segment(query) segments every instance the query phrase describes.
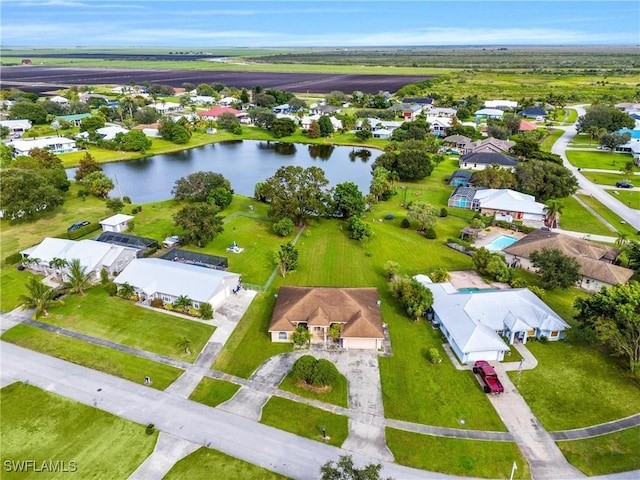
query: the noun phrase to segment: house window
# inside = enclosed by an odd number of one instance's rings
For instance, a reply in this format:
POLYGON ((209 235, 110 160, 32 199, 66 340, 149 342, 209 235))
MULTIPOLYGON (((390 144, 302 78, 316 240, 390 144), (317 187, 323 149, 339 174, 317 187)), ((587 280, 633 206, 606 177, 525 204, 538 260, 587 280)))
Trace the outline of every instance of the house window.
POLYGON ((499 330, 496 332, 499 336, 503 336, 504 332, 503 330, 499 330))
POLYGON ((535 335, 535 331, 536 330, 532 329, 527 332, 527 336, 533 336, 535 335))
POLYGON ((163 295, 162 296, 162 300, 167 303, 171 303, 171 298, 169 296, 163 295))
POLYGON ((192 302, 192 305, 194 309, 199 309, 200 307, 200 303, 198 302, 192 302))
POLYGON ((559 331, 551 331, 550 336, 553 337, 557 337, 559 335, 559 331))
POLYGON ((286 340, 287 338, 287 333, 285 332, 279 332, 278 336, 279 340, 286 340))

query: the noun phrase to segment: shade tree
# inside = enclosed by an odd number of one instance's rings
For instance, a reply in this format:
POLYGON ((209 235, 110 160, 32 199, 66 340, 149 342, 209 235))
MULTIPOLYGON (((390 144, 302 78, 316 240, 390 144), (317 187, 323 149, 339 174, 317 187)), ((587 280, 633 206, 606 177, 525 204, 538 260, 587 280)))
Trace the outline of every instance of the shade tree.
POLYGON ((222 218, 218 215, 220 207, 202 202, 189 203, 174 215, 174 223, 178 226, 182 227, 185 231, 181 236, 182 241, 187 244, 191 243, 195 244, 199 247, 203 247, 207 243, 211 241, 224 230, 222 218))

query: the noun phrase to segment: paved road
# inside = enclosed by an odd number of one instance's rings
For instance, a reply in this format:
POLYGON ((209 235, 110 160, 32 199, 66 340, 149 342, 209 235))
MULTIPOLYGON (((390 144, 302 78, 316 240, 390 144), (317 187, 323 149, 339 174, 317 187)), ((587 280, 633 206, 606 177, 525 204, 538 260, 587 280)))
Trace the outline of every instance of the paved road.
MULTIPOLYGON (((142 424, 154 423, 159 430, 184 440, 217 449, 227 454, 277 472, 290 478, 303 479, 316 479, 321 466, 328 460, 336 460, 341 455, 352 455, 357 465, 378 461, 369 457, 314 441, 254 422, 248 419, 190 401, 177 395, 153 389, 0 341, 2 370, 0 376, 2 384, 12 381, 26 381, 35 386, 77 401, 86 405, 92 405, 126 419, 142 424)), ((383 475, 399 479, 444 479, 457 477, 414 469, 387 462, 383 462, 383 475)))
MULTIPOLYGON (((613 197, 599 186, 594 184, 587 179, 577 168, 570 164, 566 156, 567 147, 570 142, 577 133, 575 125, 565 127, 558 127, 564 130, 563 135, 556 141, 552 147, 552 153, 559 155, 563 160, 564 166, 570 170, 577 179, 580 189, 586 194, 594 197, 609 209, 621 217, 624 221, 633 226, 636 230, 640 231, 640 216, 637 211, 623 204, 613 197)), ((583 116, 586 112, 583 105, 569 106, 578 112, 578 116, 583 116)))

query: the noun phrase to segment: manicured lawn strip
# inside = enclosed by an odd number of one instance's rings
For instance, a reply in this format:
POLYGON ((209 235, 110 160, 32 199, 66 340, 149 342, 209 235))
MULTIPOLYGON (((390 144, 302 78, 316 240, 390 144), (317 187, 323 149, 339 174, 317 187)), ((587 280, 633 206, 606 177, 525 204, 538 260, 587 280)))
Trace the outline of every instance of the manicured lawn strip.
POLYGON ((280 389, 291 392, 303 397, 348 408, 348 385, 346 377, 341 373, 332 386, 332 390, 324 392, 316 392, 298 386, 290 372, 283 380, 279 386, 280 389))
POLYGON ((209 406, 214 407, 230 399, 236 393, 240 386, 227 381, 204 377, 190 396, 189 399, 209 406))
POLYGON ((569 144, 569 147, 578 148, 596 148, 599 144, 599 138, 591 138, 589 134, 584 133, 580 133, 575 136, 569 144))
POLYGON ((165 389, 182 374, 182 370, 174 367, 162 364, 97 345, 87 343, 71 337, 67 337, 24 324, 20 324, 14 327, 1 336, 2 340, 74 363, 138 383, 143 384, 145 375, 151 377, 152 381, 151 387, 161 390, 165 389))
MULTIPOLYGON (((608 193, 621 202, 626 205, 634 209, 640 209, 640 192, 636 191, 632 191, 620 189, 615 190, 607 190, 608 193)), ((640 181, 640 179, 637 180, 640 181)))
POLYGON ((193 362, 215 330, 212 326, 162 313, 138 306, 134 302, 115 297, 110 297, 102 287, 96 286, 88 291, 84 297, 77 295, 69 295, 64 298, 64 304, 50 308, 51 317, 41 317, 39 320, 71 330, 150 352, 185 361, 193 362), (176 345, 185 338, 191 341, 190 354, 185 354, 184 348, 176 345))
POLYGON ((348 436, 348 417, 325 411, 318 408, 278 397, 272 397, 264 406, 262 412, 261 423, 317 441, 323 441, 322 434, 323 426, 326 430, 326 435, 331 438, 326 443, 337 447, 341 446, 348 436))
POLYGON ((144 426, 125 420, 114 415, 23 383, 14 383, 0 390, 2 420, 1 425, 3 467, 6 461, 16 461, 35 460, 40 468, 43 462, 61 462, 70 470, 70 462, 75 462, 77 469, 74 473, 25 471, 21 472, 10 472, 3 468, 3 479, 30 479, 79 478, 86 479, 127 478, 153 451, 158 434, 146 435, 144 426))
POLYGON ((568 115, 568 118, 566 118, 566 122, 570 123, 574 123, 576 122, 578 118, 578 114, 576 109, 570 108, 564 108, 568 115))
POLYGON ((636 234, 636 230, 630 225, 625 222, 617 215, 606 207, 596 199, 590 196, 586 195, 577 194, 578 197, 593 209, 606 220, 610 223, 619 231, 627 234, 631 238, 635 238, 636 234))
POLYGON ((430 471, 466 477, 493 478, 508 478, 514 461, 518 464, 513 478, 522 479, 529 479, 531 475, 528 463, 521 453, 516 444, 511 442, 498 442, 439 437, 404 431, 386 427, 386 438, 388 446, 399 464, 430 471))
POLYGON ((540 149, 543 151, 550 152, 553 145, 557 140, 557 139, 561 137, 565 130, 556 129, 552 129, 548 135, 544 139, 540 144, 540 149))
POLYGON ((42 278, 27 271, 21 271, 17 270, 16 265, 3 265, 0 270, 0 311, 8 312, 18 307, 21 303, 19 299, 20 295, 25 295, 29 293, 25 285, 30 277, 34 276, 42 278))
POLYGON ((267 331, 275 302, 274 295, 277 291, 272 289, 266 292, 258 294, 254 299, 215 361, 212 368, 237 376, 248 378, 258 366, 272 356, 292 350, 292 345, 283 343, 273 343, 267 331))
POLYGON ((219 451, 202 447, 175 463, 171 469, 163 478, 163 480, 182 480, 186 478, 193 480, 209 480, 213 478, 226 479, 276 480, 288 478, 274 472, 227 455, 219 451))
MULTIPOLYGON (((566 153, 567 158, 571 164, 577 167, 582 168, 604 169, 608 170, 621 171, 624 167, 626 163, 632 159, 631 155, 618 153, 610 153, 603 151, 593 151, 571 150, 567 150, 566 153)), ((638 167, 634 167, 634 171, 640 170, 638 167)), ((588 177, 588 172, 585 173, 588 177)))
POLYGON ((631 471, 640 469, 640 427, 635 427, 626 430, 592 438, 587 439, 557 442, 558 446, 569 462, 589 476, 602 475, 614 473, 631 471))
POLYGON ((572 196, 561 199, 564 209, 560 216, 560 228, 567 230, 608 236, 612 236, 615 234, 588 210, 572 196))
POLYGON ((615 186, 616 182, 626 180, 633 182, 633 177, 630 178, 624 175, 619 171, 613 171, 610 173, 596 172, 592 172, 584 171, 583 174, 590 180, 594 183, 602 185, 606 185, 615 186))
POLYGON ((552 431, 578 428, 611 421, 640 412, 640 384, 632 376, 625 361, 612 359, 606 352, 600 352, 589 346, 584 346, 577 342, 551 342, 544 344, 537 342, 528 342, 527 346, 539 363, 536 369, 508 373, 535 414, 547 430, 552 431))

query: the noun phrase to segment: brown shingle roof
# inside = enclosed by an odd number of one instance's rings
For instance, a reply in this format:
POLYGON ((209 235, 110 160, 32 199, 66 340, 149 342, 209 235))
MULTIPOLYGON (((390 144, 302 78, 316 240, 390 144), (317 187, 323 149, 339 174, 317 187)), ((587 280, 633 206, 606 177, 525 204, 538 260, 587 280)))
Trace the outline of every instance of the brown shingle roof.
POLYGON ((341 288, 319 287, 296 287, 286 286, 280 288, 277 301, 272 316, 269 331, 294 331, 298 323, 306 323, 311 326, 329 326, 333 323, 339 323, 343 325, 341 333, 341 337, 383 338, 382 319, 380 309, 377 305, 378 293, 376 288, 341 288))
POLYGON ((575 258, 580 265, 580 272, 583 276, 602 281, 611 285, 626 282, 633 274, 632 270, 608 263, 614 261, 620 253, 619 249, 614 248, 558 233, 541 230, 536 230, 503 250, 506 253, 524 258, 530 258, 531 253, 546 248, 560 250, 563 254, 575 258))

